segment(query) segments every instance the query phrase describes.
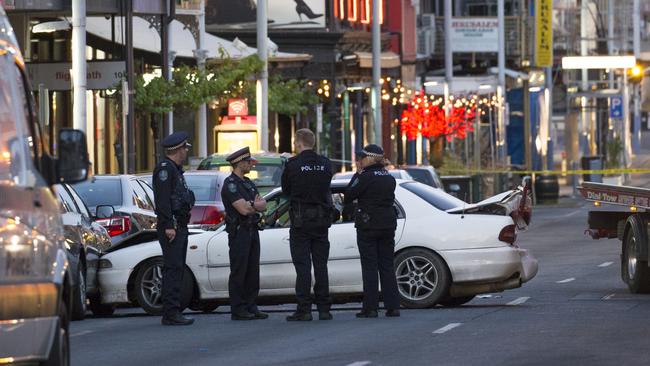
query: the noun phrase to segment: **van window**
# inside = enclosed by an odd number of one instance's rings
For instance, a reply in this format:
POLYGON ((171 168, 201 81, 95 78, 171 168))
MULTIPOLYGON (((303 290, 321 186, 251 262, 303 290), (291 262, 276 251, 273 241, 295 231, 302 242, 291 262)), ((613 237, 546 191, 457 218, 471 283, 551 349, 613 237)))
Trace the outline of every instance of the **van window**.
POLYGON ((25 187, 34 187, 40 179, 34 168, 32 150, 33 146, 36 142, 32 137, 29 128, 29 116, 26 90, 24 89, 22 77, 10 54, 0 56, 0 106, 0 184, 7 183, 25 187))

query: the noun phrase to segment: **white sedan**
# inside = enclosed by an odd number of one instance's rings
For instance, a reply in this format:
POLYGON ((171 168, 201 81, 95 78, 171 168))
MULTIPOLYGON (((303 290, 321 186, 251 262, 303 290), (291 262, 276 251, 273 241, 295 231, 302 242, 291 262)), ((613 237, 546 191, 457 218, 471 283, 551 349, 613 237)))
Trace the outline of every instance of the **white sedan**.
MULTIPOLYGON (((467 204, 438 189, 415 182, 398 180, 395 207, 398 213, 398 225, 395 235, 395 268, 402 305, 408 308, 424 308, 436 305, 458 306, 468 301, 478 294, 518 288, 537 274, 537 261, 524 249, 518 247, 515 242, 518 230, 526 227, 530 219, 530 199, 525 188, 508 191, 477 204, 467 204)), ((103 305, 126 303, 138 304, 148 313, 159 314, 161 310, 162 253, 154 232, 144 232, 117 245, 100 259, 99 280, 103 305)), ((221 304, 228 304, 229 257, 226 231, 221 227, 215 231, 190 233, 182 305, 198 310, 211 311, 221 304)), ((294 298, 295 273, 290 254, 288 200, 278 188, 266 195, 268 207, 265 217, 266 229, 261 232, 260 304, 292 302, 294 298)), ((330 292, 338 302, 359 299, 362 292, 361 269, 354 222, 344 221, 339 214, 329 231, 330 248, 329 269, 330 292)), ((333 200, 337 209, 341 209, 347 181, 337 180, 332 182, 333 200)))

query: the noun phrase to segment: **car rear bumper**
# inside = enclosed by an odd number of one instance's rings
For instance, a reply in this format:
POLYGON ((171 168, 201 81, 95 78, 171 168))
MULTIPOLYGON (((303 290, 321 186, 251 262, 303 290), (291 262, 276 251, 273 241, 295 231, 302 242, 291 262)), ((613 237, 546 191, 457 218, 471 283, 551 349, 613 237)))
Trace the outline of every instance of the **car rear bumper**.
POLYGON ((102 301, 102 303, 112 304, 113 303, 125 303, 129 302, 127 287, 128 280, 131 273, 131 269, 100 269, 98 273, 98 280, 102 301))
POLYGON ((538 261, 525 249, 509 246, 492 248, 459 250, 441 251, 440 253, 447 263, 450 269, 454 284, 471 283, 489 283, 502 282, 510 280, 517 280, 520 284, 528 281, 534 277, 537 273, 538 267, 538 261))

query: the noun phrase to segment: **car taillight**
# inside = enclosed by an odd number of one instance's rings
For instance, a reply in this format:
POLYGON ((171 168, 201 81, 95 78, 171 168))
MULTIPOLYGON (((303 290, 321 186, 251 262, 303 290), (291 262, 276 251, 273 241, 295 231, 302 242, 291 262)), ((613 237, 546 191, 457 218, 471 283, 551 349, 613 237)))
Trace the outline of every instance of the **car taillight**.
POLYGON ((110 217, 112 218, 102 219, 96 220, 96 222, 104 227, 108 232, 109 236, 113 237, 130 231, 131 221, 129 217, 125 216, 110 217))
POLYGON ((221 223, 224 219, 224 213, 216 207, 212 206, 206 206, 201 222, 198 222, 198 224, 211 225, 215 225, 221 223))
POLYGON ((516 229, 515 225, 506 225, 501 231, 498 238, 499 240, 507 243, 511 245, 516 241, 516 229))

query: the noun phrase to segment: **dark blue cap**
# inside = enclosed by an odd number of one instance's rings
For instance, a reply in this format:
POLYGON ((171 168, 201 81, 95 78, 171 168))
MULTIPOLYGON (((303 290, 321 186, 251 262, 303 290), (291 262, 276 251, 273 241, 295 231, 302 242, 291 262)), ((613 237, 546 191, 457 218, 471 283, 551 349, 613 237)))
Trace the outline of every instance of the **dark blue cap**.
POLYGON ((172 150, 177 149, 181 147, 189 147, 193 146, 188 142, 189 135, 183 131, 179 131, 173 133, 162 140, 162 145, 165 149, 172 150))
POLYGON ((362 158, 367 156, 376 157, 383 157, 384 153, 383 149, 379 146, 375 144, 368 144, 370 145, 366 145, 363 149, 356 152, 357 157, 358 157, 362 158))
POLYGON ((244 147, 234 152, 227 156, 226 160, 232 164, 234 164, 240 161, 247 160, 251 160, 255 162, 257 161, 252 157, 250 152, 249 147, 244 147))

